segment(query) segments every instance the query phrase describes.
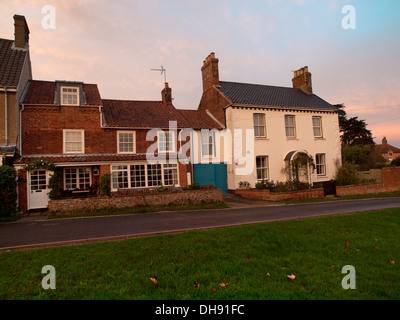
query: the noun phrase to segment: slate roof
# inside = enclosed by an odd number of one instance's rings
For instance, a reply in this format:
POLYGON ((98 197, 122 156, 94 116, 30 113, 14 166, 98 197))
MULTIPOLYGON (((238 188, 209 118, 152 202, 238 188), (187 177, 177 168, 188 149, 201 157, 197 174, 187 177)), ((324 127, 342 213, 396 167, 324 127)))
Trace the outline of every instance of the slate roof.
POLYGON ((252 84, 220 81, 220 86, 216 88, 228 99, 234 104, 241 105, 284 107, 299 109, 306 109, 326 111, 331 110, 336 111, 338 109, 321 98, 314 94, 310 95, 305 94, 302 90, 293 88, 272 86, 252 84))
POLYGON ((189 124, 189 128, 197 130, 204 129, 223 129, 220 124, 213 119, 206 111, 200 110, 185 110, 179 109, 179 112, 185 117, 189 124))
POLYGON ((26 55, 27 51, 23 50, 18 50, 12 49, 14 41, 5 39, 0 39, 0 87, 8 87, 17 88, 19 81, 26 55))
MULTIPOLYGON (((56 88, 56 82, 50 81, 44 81, 30 80, 28 83, 28 88, 22 103, 27 104, 37 104, 50 105, 54 104, 56 88)), ((101 106, 102 102, 100 94, 98 88, 96 84, 83 84, 83 90, 86 96, 86 105, 93 106, 101 106)))
POLYGON ((164 129, 169 128, 169 121, 177 121, 177 128, 190 128, 189 124, 185 117, 174 107, 171 105, 166 105, 161 101, 142 101, 120 100, 111 100, 103 99, 103 112, 106 127, 116 128, 149 129, 157 128, 164 129))

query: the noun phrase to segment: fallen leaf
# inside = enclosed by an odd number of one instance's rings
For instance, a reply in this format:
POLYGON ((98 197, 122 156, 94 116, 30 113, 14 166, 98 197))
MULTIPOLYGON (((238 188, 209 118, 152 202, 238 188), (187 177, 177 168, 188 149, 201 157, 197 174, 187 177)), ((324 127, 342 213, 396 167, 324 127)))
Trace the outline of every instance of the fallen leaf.
POLYGON ((331 266, 329 269, 332 271, 336 270, 335 269, 334 266, 331 266))
POLYGON ((265 274, 268 276, 266 277, 270 277, 270 274, 269 273, 265 274))
POLYGON ((395 260, 390 260, 390 264, 395 264, 395 260))
POLYGON ((247 255, 246 261, 249 262, 250 261, 250 257, 248 256, 247 255))
POLYGON ((379 250, 380 249, 379 246, 375 246, 374 249, 375 250, 379 250))
POLYGON ((292 280, 296 279, 296 276, 294 275, 288 275, 287 277, 292 280))
POLYGON ((351 245, 352 244, 348 241, 346 241, 346 249, 350 247, 351 245))
POLYGON ((217 291, 214 287, 212 291, 213 292, 215 293, 217 291))
POLYGON ((154 278, 148 278, 155 284, 157 284, 157 280, 154 278))
POLYGON ((194 284, 194 287, 198 290, 199 290, 200 284, 198 283, 199 284, 194 284))
POLYGON ((221 288, 222 287, 224 287, 228 286, 228 283, 222 283, 224 282, 220 283, 221 288))

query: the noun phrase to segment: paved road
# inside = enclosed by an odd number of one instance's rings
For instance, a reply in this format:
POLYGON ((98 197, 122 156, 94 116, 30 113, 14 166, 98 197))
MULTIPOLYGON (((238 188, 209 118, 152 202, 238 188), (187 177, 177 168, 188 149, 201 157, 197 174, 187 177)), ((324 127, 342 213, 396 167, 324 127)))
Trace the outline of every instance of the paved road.
POLYGON ((377 199, 329 202, 324 203, 278 206, 251 206, 218 210, 181 212, 165 212, 106 217, 33 221, 28 219, 16 223, 0 224, 0 250, 6 250, 20 248, 30 248, 81 243, 96 241, 112 240, 164 233, 180 232, 190 230, 214 228, 237 225, 258 223, 292 219, 300 219, 304 218, 361 211, 400 207, 400 198, 387 198, 385 199, 377 199))

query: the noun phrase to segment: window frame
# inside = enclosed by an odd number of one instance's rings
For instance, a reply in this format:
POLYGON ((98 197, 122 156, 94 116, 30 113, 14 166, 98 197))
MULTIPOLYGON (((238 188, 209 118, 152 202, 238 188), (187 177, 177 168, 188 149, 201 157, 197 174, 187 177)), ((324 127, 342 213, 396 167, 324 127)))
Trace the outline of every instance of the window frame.
POLYGON ((262 155, 260 156, 256 156, 256 178, 257 182, 260 182, 265 180, 269 180, 269 156, 266 156, 262 155), (259 170, 265 170, 265 176, 267 177, 259 179, 259 170), (264 166, 260 167, 258 167, 258 159, 264 159, 265 161, 264 166))
POLYGON ((160 131, 158 132, 157 133, 157 144, 158 152, 161 153, 172 153, 176 152, 176 133, 173 131, 160 131), (160 135, 164 135, 166 137, 172 137, 172 141, 168 140, 166 140, 168 144, 168 146, 172 146, 173 147, 167 150, 161 150, 160 147, 160 135))
POLYGON ((216 134, 215 130, 207 130, 203 129, 202 131, 201 129, 201 152, 202 158, 205 158, 210 157, 215 158, 217 155, 217 148, 216 143, 217 139, 216 138, 216 134), (204 153, 204 150, 207 150, 207 154, 204 153), (210 155, 210 152, 210 148, 212 148, 212 151, 210 155), (210 141, 210 137, 211 139, 211 144, 210 141))
POLYGON ((92 184, 92 176, 91 167, 65 167, 63 170, 63 176, 64 190, 69 190, 69 191, 77 189, 81 189, 84 190, 89 188, 92 184), (69 174, 75 174, 75 178, 73 178, 77 181, 75 183, 76 187, 74 188, 68 188, 67 185, 72 183, 67 183, 67 179, 66 174, 67 176, 67 170, 72 170, 76 171, 69 174), (85 182, 82 189, 82 187, 80 183, 80 170, 82 169, 86 170, 85 174, 88 173, 89 177, 89 182, 87 187, 85 187, 85 182))
POLYGON ((80 104, 80 90, 79 86, 61 86, 60 89, 60 104, 64 106, 79 106, 80 104), (64 103, 64 95, 67 95, 76 96, 76 103, 64 103), (63 90, 65 89, 72 89, 76 90, 76 93, 64 93, 63 90))
POLYGON ((266 121, 266 117, 264 113, 253 113, 253 119, 254 137, 257 138, 267 138, 267 132, 266 121), (256 128, 258 129, 262 128, 263 132, 263 135, 257 135, 256 132, 256 128), (261 120, 259 119, 260 115, 262 119, 262 127, 259 122, 261 120), (256 118, 258 119, 258 123, 256 125, 256 118))
POLYGON ((313 116, 312 118, 313 134, 314 138, 323 138, 323 134, 322 117, 320 116, 313 116), (317 119, 319 120, 319 126, 315 126, 314 120, 317 119), (320 135, 316 135, 315 131, 316 129, 320 131, 320 135))
POLYGON ((324 153, 320 153, 316 154, 316 160, 315 162, 316 166, 316 170, 317 176, 326 176, 326 154, 324 153), (319 162, 320 159, 323 159, 322 163, 319 162), (322 170, 323 172, 321 174, 321 167, 324 170, 322 170))
MULTIPOLYGON (((158 163, 154 164, 146 163, 126 163, 122 164, 110 165, 111 179, 111 190, 116 191, 120 189, 132 189, 155 188, 161 185, 166 186, 179 186, 179 167, 178 163, 168 163, 162 164, 158 163), (140 183, 144 182, 144 186, 142 185, 133 187, 134 183, 138 182, 132 172, 137 172, 134 167, 140 167, 144 166, 144 176, 141 175, 140 183), (119 184, 118 178, 126 179, 127 187, 120 187, 119 184), (176 184, 167 184, 167 175, 172 175, 172 182, 176 182, 176 184), (150 177, 160 176, 160 180, 158 180, 150 177)), ((125 184, 125 181, 121 182, 125 184)))
POLYGON ((66 154, 84 154, 85 152, 85 130, 81 129, 64 129, 63 132, 63 153, 66 154), (81 146, 81 150, 79 151, 67 151, 67 143, 79 143, 76 141, 66 141, 67 133, 77 133, 77 132, 81 133, 81 142, 80 140, 81 146))
POLYGON ((136 131, 117 131, 117 148, 118 154, 135 154, 136 152, 136 131), (132 152, 128 151, 121 151, 121 147, 120 144, 123 143, 127 144, 130 142, 121 142, 120 139, 120 135, 123 134, 132 134, 132 152))
POLYGON ((286 138, 290 139, 294 139, 297 138, 296 120, 296 116, 294 115, 285 115, 285 132, 286 138), (293 127, 288 125, 287 119, 293 119, 293 127), (288 129, 293 129, 294 133, 294 135, 288 135, 288 129))

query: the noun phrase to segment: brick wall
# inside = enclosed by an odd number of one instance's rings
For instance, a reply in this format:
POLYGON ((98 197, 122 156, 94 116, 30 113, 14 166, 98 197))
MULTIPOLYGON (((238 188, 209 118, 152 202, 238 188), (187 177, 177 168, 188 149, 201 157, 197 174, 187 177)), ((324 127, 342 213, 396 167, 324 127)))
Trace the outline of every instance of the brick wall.
MULTIPOLYGON (((400 190, 400 167, 393 167, 391 168, 386 168, 382 169, 382 183, 375 183, 358 185, 342 186, 338 186, 336 191, 338 196, 355 195, 369 194, 391 192, 400 190)), ((316 189, 296 192, 280 193, 272 193, 268 190, 256 189, 237 189, 236 194, 246 198, 250 198, 274 201, 280 201, 292 199, 310 198, 317 197, 324 197, 324 189, 316 189)))
POLYGON ((49 201, 49 211, 56 213, 65 213, 77 211, 87 211, 105 208, 120 208, 133 207, 147 205, 167 205, 171 203, 176 204, 186 204, 193 203, 197 204, 202 203, 206 203, 223 202, 223 192, 219 189, 210 189, 208 190, 197 190, 168 193, 148 194, 140 196, 102 197, 76 199, 56 200, 49 201))
MULTIPOLYGON (((26 106, 22 114, 22 139, 23 143, 22 148, 23 155, 36 154, 63 154, 63 129, 85 130, 85 154, 114 153, 118 153, 117 140, 117 129, 101 128, 100 123, 100 112, 98 107, 76 107, 70 106, 66 107, 44 106, 26 106)), ((146 141, 148 130, 135 130, 136 134, 136 153, 146 153, 149 147, 157 141, 146 141)))
POLYGON ((282 193, 272 193, 267 189, 237 189, 236 194, 246 198, 260 199, 264 200, 273 201, 281 201, 293 199, 301 199, 306 198, 323 197, 324 195, 324 189, 315 189, 302 191, 282 193))

